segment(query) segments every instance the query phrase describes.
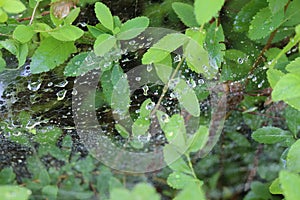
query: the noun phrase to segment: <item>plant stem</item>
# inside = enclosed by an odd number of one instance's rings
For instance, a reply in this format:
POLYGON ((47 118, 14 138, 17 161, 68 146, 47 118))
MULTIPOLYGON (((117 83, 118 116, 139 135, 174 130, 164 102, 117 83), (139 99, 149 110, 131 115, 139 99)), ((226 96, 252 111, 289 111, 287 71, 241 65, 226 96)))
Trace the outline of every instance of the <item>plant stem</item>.
POLYGON ((185 154, 186 157, 188 161, 188 164, 191 170, 192 174, 196 180, 197 179, 198 179, 193 168, 191 160, 189 154, 185 154))
POLYGON ((37 1, 36 5, 35 6, 30 20, 29 24, 30 26, 33 22, 36 11, 40 1, 37 1))

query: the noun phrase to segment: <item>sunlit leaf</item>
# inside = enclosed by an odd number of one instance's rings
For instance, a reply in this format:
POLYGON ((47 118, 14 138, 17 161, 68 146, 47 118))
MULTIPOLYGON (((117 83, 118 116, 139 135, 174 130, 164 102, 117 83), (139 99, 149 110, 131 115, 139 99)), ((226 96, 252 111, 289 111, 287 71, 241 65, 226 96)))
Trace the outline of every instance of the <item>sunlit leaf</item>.
POLYGON ((196 18, 194 14, 194 10, 193 6, 190 5, 185 3, 178 2, 174 2, 172 5, 172 7, 177 15, 184 24, 188 27, 195 27, 199 26, 196 20, 196 18))
POLYGON ((283 193, 286 200, 293 200, 300 199, 300 192, 299 188, 300 182, 300 178, 299 174, 293 173, 286 171, 281 171, 279 174, 280 184, 281 182, 281 188, 283 189, 283 193))
POLYGON ((269 69, 267 72, 267 77, 271 87, 274 88, 279 80, 285 75, 282 71, 275 69, 271 68, 273 69, 269 69))
POLYGON ((276 178, 272 183, 269 188, 270 192, 273 194, 283 194, 283 193, 282 189, 280 185, 280 181, 279 178, 276 178))
POLYGON ((18 13, 25 11, 26 9, 25 5, 20 1, 18 0, 4 0, 4 4, 2 6, 3 10, 9 13, 17 14, 18 13))
POLYGON ((128 40, 133 38, 137 36, 141 33, 148 27, 149 23, 149 19, 146 17, 137 17, 133 19, 127 21, 121 26, 120 31, 116 36, 118 40, 128 40))
POLYGON ((207 22, 212 19, 212 17, 216 16, 219 11, 222 7, 225 1, 223 0, 215 0, 211 2, 208 3, 206 0, 195 0, 194 5, 194 11, 196 18, 197 22, 201 25, 207 22))
POLYGON ((292 73, 296 73, 300 74, 300 57, 297 58, 293 61, 289 63, 286 67, 286 70, 292 73))
POLYGON ((31 39, 35 33, 33 30, 34 29, 30 26, 20 25, 18 25, 14 31, 13 34, 13 38, 17 40, 22 43, 25 43, 31 40, 31 39))
POLYGON ((27 200, 31 194, 32 193, 31 190, 28 189, 20 186, 14 185, 2 185, 0 188, 1 197, 6 200, 27 200))
POLYGON ((80 38, 84 33, 84 31, 79 28, 75 26, 70 25, 66 25, 64 26, 63 26, 53 30, 54 31, 48 32, 48 33, 56 39, 62 41, 74 41, 80 38))
POLYGON ((97 19, 98 19, 103 26, 112 31, 114 28, 114 24, 113 17, 109 9, 106 5, 101 2, 97 2, 95 5, 95 11, 97 19))
POLYGON ((52 37, 48 37, 40 43, 40 45, 37 49, 33 55, 31 65, 30 67, 33 74, 37 74, 42 72, 46 72, 52 69, 61 64, 67 60, 71 53, 75 53, 76 51, 76 47, 75 47, 73 42, 64 42, 57 40, 52 37))
POLYGON ((293 172, 298 173, 300 172, 300 157, 299 159, 300 151, 300 140, 297 140, 290 148, 290 149, 287 156, 287 169, 293 172))

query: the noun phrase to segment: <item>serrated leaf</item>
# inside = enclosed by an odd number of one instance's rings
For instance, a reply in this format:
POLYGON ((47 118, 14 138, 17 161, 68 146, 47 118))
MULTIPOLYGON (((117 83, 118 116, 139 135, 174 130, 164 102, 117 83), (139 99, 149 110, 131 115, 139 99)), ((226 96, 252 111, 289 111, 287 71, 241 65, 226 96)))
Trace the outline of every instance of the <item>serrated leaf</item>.
POLYGON ((185 3, 178 2, 174 2, 172 5, 172 7, 175 12, 182 22, 188 27, 195 27, 199 26, 196 20, 196 18, 194 14, 194 10, 193 6, 190 5, 185 3))
POLYGON ((269 7, 273 14, 275 14, 280 10, 284 9, 285 6, 289 0, 267 0, 269 4, 269 7))
POLYGON ((183 189, 173 200, 206 200, 205 194, 202 189, 201 186, 200 182, 198 180, 198 182, 187 184, 183 189))
POLYGON ((75 47, 73 42, 64 42, 57 40, 52 37, 48 37, 41 42, 40 45, 35 52, 32 58, 31 66, 30 66, 32 74, 37 74, 42 72, 46 72, 65 62, 65 60, 67 60, 71 53, 75 53, 76 51, 76 47, 75 47))
POLYGON ((78 7, 74 9, 70 11, 70 12, 66 18, 64 19, 64 23, 67 24, 71 24, 75 21, 78 16, 80 12, 80 8, 78 7))
POLYGON ((285 75, 282 71, 275 69, 272 68, 268 70, 267 73, 267 77, 271 87, 274 88, 279 80, 285 75))
POLYGON ((287 156, 287 168, 288 170, 293 172, 298 173, 300 172, 300 159, 299 154, 300 156, 300 140, 297 140, 290 148, 290 149, 287 156))
POLYGON ((26 10, 26 8, 22 2, 18 0, 4 0, 4 4, 2 6, 3 10, 7 11, 5 12, 16 14, 22 12, 26 10))
POLYGON ((290 2, 285 12, 285 15, 284 19, 285 23, 284 22, 283 26, 294 26, 299 24, 300 22, 300 13, 298 8, 300 7, 300 1, 298 0, 294 0, 290 2))
POLYGON ((188 112, 193 116, 198 117, 200 114, 200 108, 198 100, 194 90, 189 86, 187 84, 184 80, 180 79, 178 84, 175 86, 174 91, 176 93, 175 97, 176 96, 181 106, 188 112))
POLYGON ((172 33, 174 34, 169 34, 165 36, 156 43, 143 55, 142 62, 143 64, 147 64, 156 63, 163 60, 165 58, 172 52, 179 48, 181 46, 187 41, 188 41, 188 37, 183 34, 177 33, 172 33))
POLYGON ((300 182, 300 178, 299 174, 292 173, 284 170, 279 173, 279 177, 285 200, 293 200, 300 199, 300 192, 299 188, 300 182))
POLYGON ((31 194, 32 193, 31 190, 28 189, 20 186, 14 185, 2 185, 0 188, 1 197, 6 200, 27 200, 31 194))
POLYGON ((267 127, 263 127, 258 129, 252 133, 252 138, 256 141, 261 143, 270 144, 274 144, 288 139, 292 137, 291 133, 287 131, 285 131, 281 129, 276 127, 269 126, 267 127))
POLYGON ((195 41, 201 46, 203 46, 205 39, 207 34, 205 30, 201 30, 197 28, 188 28, 190 29, 186 29, 185 34, 186 35, 193 39, 195 41))
POLYGON ((183 189, 184 187, 192 182, 196 182, 199 181, 192 176, 184 173, 175 171, 168 176, 167 181, 168 185, 175 189, 183 189))
POLYGON ((127 21, 121 26, 120 31, 116 36, 118 40, 128 40, 134 38, 144 31, 148 26, 149 24, 149 19, 146 17, 137 17, 127 21))
POLYGON ((104 4, 100 2, 96 2, 95 7, 95 11, 97 19, 98 19, 103 26, 112 31, 113 31, 114 27, 114 24, 113 17, 108 7, 104 4))
POLYGON ((253 17, 253 19, 249 28, 249 38, 253 40, 256 40, 261 39, 267 36, 276 29, 280 26, 283 20, 284 14, 283 9, 281 12, 277 12, 277 14, 273 16, 269 8, 270 7, 267 7, 262 9, 253 17))
POLYGON ((116 39, 115 37, 109 34, 102 34, 98 36, 94 44, 94 51, 97 56, 102 56, 106 53, 110 51, 115 45, 117 40, 116 39))
POLYGON ((300 103, 299 98, 300 100, 300 93, 297 91, 300 91, 300 74, 296 73, 289 73, 285 75, 277 82, 277 83, 274 88, 272 94, 272 99, 275 101, 283 100, 284 101, 293 107, 299 110, 300 110, 300 103))
POLYGON ((207 31, 206 38, 206 48, 209 54, 210 60, 211 65, 216 65, 215 68, 220 68, 221 66, 222 61, 223 63, 226 48, 224 42, 225 44, 225 39, 223 31, 222 25, 217 26, 217 22, 213 22, 215 23, 211 24, 207 31))
POLYGON ((14 31, 13 34, 13 38, 17 40, 22 43, 25 43, 31 40, 31 39, 35 33, 33 30, 34 29, 30 26, 20 25, 18 25, 14 31))
POLYGON ((296 137, 300 130, 300 111, 293 108, 289 106, 285 109, 285 117, 287 125, 289 129, 294 135, 296 137))
POLYGON ((195 0, 194 5, 194 11, 198 24, 202 25, 205 23, 206 23, 212 19, 212 17, 216 16, 217 14, 221 9, 225 1, 223 0, 215 0, 209 3, 208 4, 206 0, 195 0))
POLYGON ((258 0, 252 0, 246 4, 239 12, 235 18, 234 23, 234 30, 238 32, 244 32, 248 31, 250 23, 251 22, 254 15, 262 8, 267 6, 267 2, 266 1, 258 0))
POLYGON ((40 131, 35 135, 34 136, 34 140, 40 144, 43 145, 54 145, 56 144, 58 139, 61 135, 62 133, 61 129, 54 127, 50 127, 52 128, 48 128, 47 131, 40 131))
POLYGON ((63 41, 74 41, 80 38, 84 33, 84 31, 79 28, 75 26, 70 25, 66 25, 64 26, 63 26, 53 30, 53 31, 48 32, 51 36, 58 40, 63 41))

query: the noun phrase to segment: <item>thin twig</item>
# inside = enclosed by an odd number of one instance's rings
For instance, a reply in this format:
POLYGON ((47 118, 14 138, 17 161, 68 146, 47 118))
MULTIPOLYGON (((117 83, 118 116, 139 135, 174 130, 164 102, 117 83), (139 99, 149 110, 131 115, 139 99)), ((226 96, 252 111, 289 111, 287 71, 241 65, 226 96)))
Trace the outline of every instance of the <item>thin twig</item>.
POLYGON ((34 8, 31 19, 30 20, 29 24, 30 26, 33 22, 36 11, 40 1, 37 1, 37 2, 34 8))

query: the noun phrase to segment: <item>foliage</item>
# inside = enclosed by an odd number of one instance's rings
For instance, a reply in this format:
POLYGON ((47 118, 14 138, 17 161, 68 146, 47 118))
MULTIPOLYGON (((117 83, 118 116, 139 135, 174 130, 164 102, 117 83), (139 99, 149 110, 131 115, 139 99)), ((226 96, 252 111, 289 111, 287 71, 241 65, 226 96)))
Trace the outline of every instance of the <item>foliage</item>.
MULTIPOLYGON (((30 154, 26 156, 26 166, 31 176, 18 178, 13 166, 4 166, 0 173, 0 193, 7 199, 120 199, 159 199, 163 196, 175 199, 229 199, 238 196, 247 200, 254 199, 299 199, 300 145, 299 135, 300 113, 300 66, 299 51, 300 33, 299 0, 255 0, 231 1, 217 0, 210 3, 203 0, 189 2, 165 0, 162 9, 173 9, 176 15, 173 22, 180 25, 185 31, 169 33, 159 39, 155 38, 152 46, 143 45, 143 53, 133 47, 124 53, 123 45, 134 43, 139 36, 144 37, 143 33, 155 19, 141 16, 130 19, 121 19, 114 15, 105 3, 85 0, 80 2, 81 7, 75 7, 79 3, 75 0, 0 0, 0 71, 19 70, 26 62, 30 62, 30 70, 34 78, 49 73, 69 79, 82 76, 96 69, 100 69, 97 109, 104 105, 110 109, 118 123, 112 124, 111 132, 133 152, 148 148, 147 143, 150 139, 152 124, 156 119, 160 137, 164 138, 163 158, 168 167, 155 177, 164 184, 161 192, 153 179, 149 184, 148 175, 143 175, 135 186, 126 186, 126 175, 119 175, 101 164, 90 154, 77 149, 79 145, 76 139, 75 127, 62 127, 58 125, 48 125, 46 119, 37 123, 32 123, 42 111, 38 109, 32 111, 24 110, 0 121, 3 140, 27 148, 30 154), (161 86, 151 86, 147 83, 143 85, 144 97, 133 100, 130 81, 125 72, 129 70, 123 64, 125 56, 135 56, 149 71, 153 70, 159 79, 161 86), (78 20, 89 2, 93 7, 96 23, 80 26, 78 20), (228 111, 224 129, 221 131, 225 116, 223 110, 217 110, 219 114, 214 114, 214 96, 221 98, 223 93, 227 99, 216 104, 228 111), (232 169, 239 167, 235 162, 226 162, 226 155, 242 163, 246 170, 233 175, 232 169), (159 107, 165 105, 164 98, 176 99, 178 105, 163 111, 159 107), (235 194, 235 189, 228 189, 231 184, 246 185, 235 194), (161 93, 155 98, 148 94, 148 90, 161 93), (208 154, 217 141, 222 132, 222 137, 212 153, 208 154), (13 67, 9 66, 11 56, 17 62, 13 67), (137 109, 133 110, 132 101, 137 101, 137 109), (270 162, 260 156, 262 150, 270 162), (247 181, 239 179, 248 175, 247 181), (242 197, 244 188, 247 193, 242 197)), ((159 5, 155 4, 144 10, 149 17, 149 9, 157 9, 159 5)), ((48 105, 47 111, 57 109, 48 105)), ((161 19, 163 14, 159 13, 157 18, 161 19)))

